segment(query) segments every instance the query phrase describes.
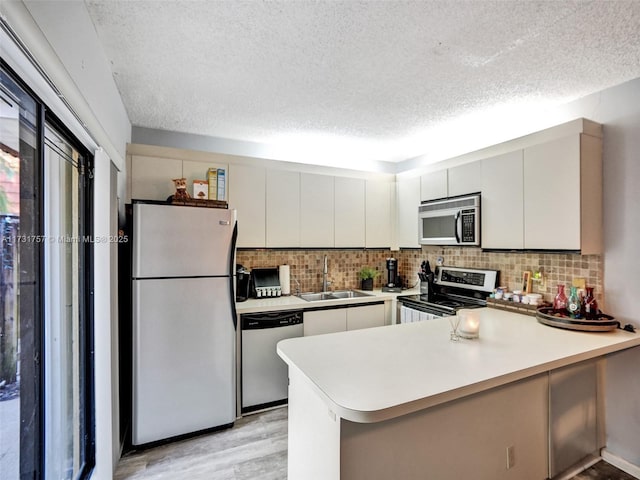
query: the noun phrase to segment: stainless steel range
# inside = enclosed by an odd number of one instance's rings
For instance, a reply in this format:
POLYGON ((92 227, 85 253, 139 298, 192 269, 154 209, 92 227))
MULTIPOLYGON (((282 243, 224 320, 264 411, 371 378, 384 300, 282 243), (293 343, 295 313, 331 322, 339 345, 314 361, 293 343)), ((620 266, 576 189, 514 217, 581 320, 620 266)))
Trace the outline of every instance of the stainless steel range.
POLYGON ((436 267, 435 271, 431 272, 428 262, 423 262, 420 275, 421 283, 421 295, 398 296, 400 323, 407 323, 452 315, 461 308, 474 308, 486 306, 486 299, 498 285, 499 271, 495 270, 465 268, 461 267, 436 267))

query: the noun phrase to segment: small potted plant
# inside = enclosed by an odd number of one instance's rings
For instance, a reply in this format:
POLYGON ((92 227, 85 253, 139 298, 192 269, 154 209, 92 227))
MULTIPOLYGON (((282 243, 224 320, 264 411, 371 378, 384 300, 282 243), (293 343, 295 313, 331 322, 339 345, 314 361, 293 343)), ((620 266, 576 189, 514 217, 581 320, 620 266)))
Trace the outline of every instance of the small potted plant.
POLYGON ((361 289, 370 291, 373 290, 373 283, 374 279, 380 275, 380 272, 373 267, 365 266, 359 272, 359 276, 361 280, 361 289))

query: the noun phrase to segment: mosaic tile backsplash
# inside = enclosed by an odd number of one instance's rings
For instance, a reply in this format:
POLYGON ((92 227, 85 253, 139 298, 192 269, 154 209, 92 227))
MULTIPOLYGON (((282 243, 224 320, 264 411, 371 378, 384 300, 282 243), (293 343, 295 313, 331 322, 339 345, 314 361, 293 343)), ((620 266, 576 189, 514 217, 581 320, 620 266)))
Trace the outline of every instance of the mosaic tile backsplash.
POLYGON ((331 282, 330 290, 360 288, 359 270, 364 266, 374 267, 381 273, 374 281, 374 288, 381 288, 387 277, 386 260, 391 255, 398 260, 399 272, 407 286, 417 285, 418 279, 417 275, 421 261, 428 260, 434 267, 438 256, 443 256, 445 265, 495 269, 500 271, 500 285, 506 285, 510 290, 519 289, 524 271, 542 272, 543 283, 532 282, 532 291, 543 294, 545 300, 552 301, 559 284, 564 284, 568 290, 574 278, 584 278, 587 286, 593 286, 600 308, 604 310, 603 283, 603 265, 601 255, 586 255, 558 253, 502 252, 486 252, 479 248, 465 247, 435 247, 425 246, 420 249, 396 251, 392 252, 388 249, 346 250, 329 249, 325 250, 237 250, 237 262, 250 269, 257 267, 272 267, 288 263, 291 274, 291 292, 295 293, 298 281, 301 292, 322 290, 322 270, 324 254, 328 256, 328 278, 331 282))
POLYGON ((574 278, 584 278, 586 286, 594 286, 594 293, 601 309, 604 310, 603 281, 603 264, 601 255, 586 255, 562 253, 504 252, 493 252, 471 247, 435 247, 425 246, 420 250, 402 251, 400 269, 416 276, 422 260, 429 260, 431 265, 436 265, 437 256, 443 256, 445 265, 500 270, 499 284, 513 290, 520 289, 523 271, 542 272, 543 282, 532 281, 532 292, 540 293, 546 301, 552 302, 559 284, 565 285, 567 295, 574 278))

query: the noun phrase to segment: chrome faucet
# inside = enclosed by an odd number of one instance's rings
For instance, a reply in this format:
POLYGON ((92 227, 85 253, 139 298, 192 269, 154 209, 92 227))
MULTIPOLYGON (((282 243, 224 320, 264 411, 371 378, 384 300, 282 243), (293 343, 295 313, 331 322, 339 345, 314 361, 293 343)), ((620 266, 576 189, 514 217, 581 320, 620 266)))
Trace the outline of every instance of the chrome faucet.
POLYGON ((323 268, 323 277, 322 292, 327 292, 328 290, 328 286, 329 284, 327 276, 328 276, 328 268, 327 255, 324 255, 323 268))

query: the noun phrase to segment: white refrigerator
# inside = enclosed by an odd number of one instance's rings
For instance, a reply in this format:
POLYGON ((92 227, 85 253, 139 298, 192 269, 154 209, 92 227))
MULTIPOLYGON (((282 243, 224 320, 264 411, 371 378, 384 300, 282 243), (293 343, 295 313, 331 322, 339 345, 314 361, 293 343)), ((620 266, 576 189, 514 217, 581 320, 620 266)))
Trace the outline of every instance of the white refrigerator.
POLYGON ((231 426, 235 420, 236 396, 235 359, 236 332, 235 297, 235 249, 236 227, 235 210, 179 206, 147 202, 133 201, 132 309, 133 364, 132 381, 132 445, 139 445, 216 427, 231 426))

